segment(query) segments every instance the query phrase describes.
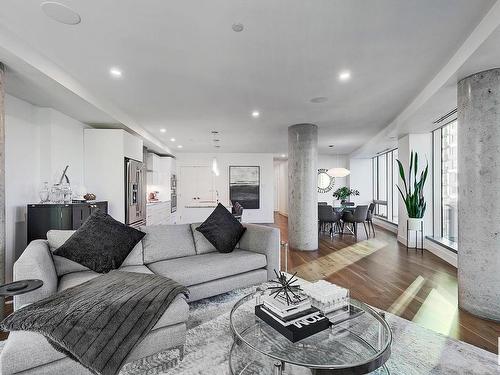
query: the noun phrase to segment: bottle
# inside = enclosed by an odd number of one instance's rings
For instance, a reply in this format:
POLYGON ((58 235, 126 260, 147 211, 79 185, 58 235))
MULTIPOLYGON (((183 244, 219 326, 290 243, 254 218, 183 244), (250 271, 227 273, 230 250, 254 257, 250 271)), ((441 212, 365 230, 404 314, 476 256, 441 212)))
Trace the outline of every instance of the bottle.
POLYGON ((41 187, 39 191, 39 197, 42 204, 45 203, 46 203, 49 201, 50 191, 49 187, 48 182, 44 182, 41 187))

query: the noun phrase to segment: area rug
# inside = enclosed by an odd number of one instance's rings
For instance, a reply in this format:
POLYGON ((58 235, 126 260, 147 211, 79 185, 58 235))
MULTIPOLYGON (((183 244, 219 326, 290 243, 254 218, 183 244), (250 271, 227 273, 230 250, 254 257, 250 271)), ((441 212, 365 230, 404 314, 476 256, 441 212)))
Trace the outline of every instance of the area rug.
MULTIPOLYGON (((167 351, 127 365, 122 370, 120 375, 212 375, 221 375, 230 374, 228 361, 230 348, 233 342, 229 326, 229 316, 231 308, 241 298, 256 288, 246 288, 190 304, 190 317, 188 323, 187 339, 183 361, 178 362, 178 351, 167 351)), ((447 374, 452 375, 487 375, 500 374, 496 355, 466 343, 449 338, 424 328, 387 312, 386 318, 393 332, 392 354, 387 364, 390 374, 407 375, 447 374)), ((291 373, 296 374, 292 368, 291 373)))

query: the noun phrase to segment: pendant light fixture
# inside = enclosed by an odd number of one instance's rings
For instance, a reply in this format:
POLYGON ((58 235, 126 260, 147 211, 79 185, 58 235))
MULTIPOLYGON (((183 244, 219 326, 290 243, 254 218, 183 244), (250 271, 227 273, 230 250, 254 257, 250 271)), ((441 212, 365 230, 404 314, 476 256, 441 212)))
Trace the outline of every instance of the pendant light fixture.
POLYGON ((214 155, 214 157, 212 161, 212 171, 216 177, 220 175, 220 172, 218 166, 217 159, 214 155))
MULTIPOLYGON (((220 174, 220 172, 216 155, 214 155, 212 162, 212 171, 213 173, 217 178, 220 174)), ((213 147, 217 150, 220 148, 218 136, 218 131, 214 130, 211 132, 212 136, 212 141, 213 147)))
MULTIPOLYGON (((342 167, 339 167, 338 158, 338 154, 336 154, 336 158, 335 165, 336 163, 337 167, 330 168, 327 172, 329 176, 330 175, 332 177, 340 178, 348 176, 350 174, 350 170, 347 169, 342 167)), ((330 148, 333 148, 333 145, 329 145, 330 148)))

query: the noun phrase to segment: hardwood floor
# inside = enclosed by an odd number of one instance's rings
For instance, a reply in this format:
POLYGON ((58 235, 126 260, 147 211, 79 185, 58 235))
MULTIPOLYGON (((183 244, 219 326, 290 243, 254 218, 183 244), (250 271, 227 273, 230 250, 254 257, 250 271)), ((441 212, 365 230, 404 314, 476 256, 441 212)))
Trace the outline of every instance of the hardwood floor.
MULTIPOLYGON (((422 326, 443 334, 466 342, 498 354, 498 337, 500 337, 500 324, 478 318, 458 308, 457 272, 455 268, 426 250, 423 254, 410 250, 407 254, 406 247, 397 242, 395 234, 376 226, 376 237, 367 239, 364 231, 360 230, 357 242, 352 235, 335 236, 332 240, 327 234, 320 235, 319 251, 310 252, 289 250, 288 272, 297 272, 300 277, 310 281, 324 279, 350 289, 352 297, 412 321, 422 326)), ((288 241, 287 217, 275 213, 275 226, 281 229, 281 241, 288 241)), ((286 259, 282 253, 282 260, 286 259)))

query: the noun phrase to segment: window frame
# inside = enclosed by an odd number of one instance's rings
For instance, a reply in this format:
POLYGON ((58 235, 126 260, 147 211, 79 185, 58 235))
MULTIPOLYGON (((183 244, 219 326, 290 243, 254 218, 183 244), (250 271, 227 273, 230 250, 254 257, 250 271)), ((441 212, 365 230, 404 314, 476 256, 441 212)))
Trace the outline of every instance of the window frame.
MULTIPOLYGON (((397 194, 395 200, 394 197, 394 173, 394 164, 396 161, 394 155, 394 151, 398 151, 398 147, 382 152, 372 157, 372 183, 373 201, 375 204, 375 209, 374 214, 376 217, 394 224, 399 224, 395 221, 394 208, 398 204, 397 194), (380 163, 385 161, 385 180, 381 183, 385 184, 385 199, 380 199, 380 163), (380 213, 380 206, 385 206, 385 215, 380 213)), ((399 214, 395 217, 398 218, 399 214)))
MULTIPOLYGON (((433 228, 433 233, 432 237, 435 241, 448 243, 452 245, 456 245, 458 241, 453 241, 449 238, 444 236, 444 222, 443 175, 443 143, 444 139, 443 134, 443 128, 450 126, 454 122, 458 128, 457 116, 456 114, 452 117, 447 118, 445 123, 436 128, 432 132, 432 141, 433 177, 433 228)), ((450 247, 447 247, 451 252, 457 252, 450 247)))

